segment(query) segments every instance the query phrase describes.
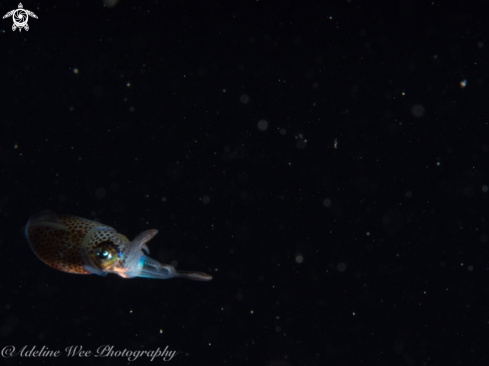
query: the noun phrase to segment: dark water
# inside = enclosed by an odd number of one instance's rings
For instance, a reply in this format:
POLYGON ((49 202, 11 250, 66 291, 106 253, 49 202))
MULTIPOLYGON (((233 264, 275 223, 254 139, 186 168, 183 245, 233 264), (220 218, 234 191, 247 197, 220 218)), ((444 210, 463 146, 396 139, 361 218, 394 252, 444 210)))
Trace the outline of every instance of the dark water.
MULTIPOLYGON (((99 2, 24 3, 38 18, 28 17, 29 31, 12 31, 13 17, 1 19, 0 110, 0 338, 2 365, 41 364, 124 365, 138 363, 189 365, 481 365, 487 363, 488 288, 487 284, 488 236, 487 220, 489 139, 487 104, 488 55, 486 13, 476 2, 441 3, 407 1, 377 4, 353 1, 307 3, 122 1, 111 8, 99 2), (131 239, 144 230, 159 229, 159 234, 148 244, 153 258, 178 268, 211 273, 212 282, 68 274, 50 268, 33 255, 21 231, 30 216, 45 208, 109 224, 131 239)), ((2 2, 2 15, 17 7, 16 2, 2 2)))

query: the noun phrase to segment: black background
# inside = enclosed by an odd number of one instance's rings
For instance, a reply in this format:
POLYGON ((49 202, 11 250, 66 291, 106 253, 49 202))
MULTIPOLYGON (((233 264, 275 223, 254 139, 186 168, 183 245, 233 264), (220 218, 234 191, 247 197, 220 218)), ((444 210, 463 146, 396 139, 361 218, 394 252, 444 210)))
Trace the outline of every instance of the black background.
MULTIPOLYGON (((90 365, 128 365, 126 357, 67 359, 64 348, 75 345, 94 352, 102 345, 113 345, 115 350, 152 350, 168 348, 179 352, 170 363, 178 365, 419 365, 486 364, 489 317, 487 275, 488 124, 486 83, 488 74, 487 13, 479 2, 396 1, 377 4, 356 1, 290 2, 250 1, 212 2, 121 0, 114 8, 104 7, 102 2, 23 2, 24 8, 33 11, 39 19, 29 18, 29 31, 11 31, 12 17, 0 21, 0 62, 0 345, 64 351, 60 358, 13 357, 1 360, 6 365, 55 362, 90 365), (35 258, 21 231, 30 216, 44 209, 99 220, 132 238, 148 228, 161 230, 149 244, 152 257, 166 263, 176 260, 178 268, 207 272, 215 278, 210 282, 73 275, 53 270, 35 258)), ((18 6, 14 1, 1 1, 2 15, 18 6)), ((149 363, 147 356, 134 362, 149 363)))

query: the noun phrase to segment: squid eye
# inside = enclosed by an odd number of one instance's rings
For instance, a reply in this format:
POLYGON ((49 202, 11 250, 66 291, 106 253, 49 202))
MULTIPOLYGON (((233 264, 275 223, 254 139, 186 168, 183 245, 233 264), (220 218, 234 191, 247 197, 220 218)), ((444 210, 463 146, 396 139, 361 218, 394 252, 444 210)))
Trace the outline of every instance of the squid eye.
POLYGON ((104 249, 100 249, 95 252, 97 253, 95 253, 98 258, 102 260, 110 260, 112 257, 112 255, 108 250, 104 249))
POLYGON ((95 262, 103 269, 110 265, 116 261, 118 257, 117 255, 117 251, 114 247, 107 245, 102 245, 94 250, 93 257, 92 257, 95 262))

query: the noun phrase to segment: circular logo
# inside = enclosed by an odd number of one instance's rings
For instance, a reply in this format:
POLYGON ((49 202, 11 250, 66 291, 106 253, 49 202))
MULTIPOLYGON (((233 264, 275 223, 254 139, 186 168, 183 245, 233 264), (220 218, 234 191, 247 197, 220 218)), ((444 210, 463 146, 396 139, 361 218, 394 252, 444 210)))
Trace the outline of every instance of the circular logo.
POLYGON ((13 16, 13 21, 16 26, 20 28, 24 27, 27 24, 28 20, 28 15, 25 9, 18 9, 14 11, 13 16))

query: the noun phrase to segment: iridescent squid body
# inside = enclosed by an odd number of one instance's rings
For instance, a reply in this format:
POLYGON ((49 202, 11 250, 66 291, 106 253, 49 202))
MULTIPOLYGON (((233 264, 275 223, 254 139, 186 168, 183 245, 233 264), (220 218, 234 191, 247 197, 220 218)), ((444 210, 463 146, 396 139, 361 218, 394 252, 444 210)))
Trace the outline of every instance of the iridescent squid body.
POLYGON ((131 241, 125 236, 119 233, 112 227, 93 221, 69 215, 59 215, 49 211, 44 211, 31 217, 25 228, 25 235, 32 250, 43 262, 54 268, 65 272, 81 274, 95 274, 104 276, 108 273, 115 273, 125 278, 138 277, 165 279, 176 277, 205 281, 211 280, 212 276, 201 272, 177 271, 173 266, 161 263, 149 257, 149 250, 146 243, 157 234, 158 230, 148 230, 141 233, 131 241))

